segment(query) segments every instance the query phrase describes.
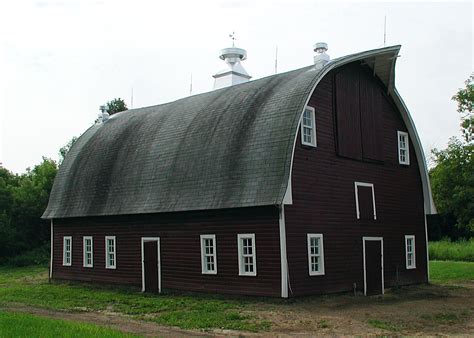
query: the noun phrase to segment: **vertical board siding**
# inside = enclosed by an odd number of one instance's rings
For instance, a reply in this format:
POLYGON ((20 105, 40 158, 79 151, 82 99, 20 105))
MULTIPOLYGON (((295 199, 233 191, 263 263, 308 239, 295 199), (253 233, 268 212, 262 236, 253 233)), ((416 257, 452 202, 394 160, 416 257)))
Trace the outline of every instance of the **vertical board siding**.
MULTIPOLYGON (((336 95, 341 95, 341 91, 334 82, 334 74, 330 73, 319 84, 308 104, 316 108, 316 120, 318 139, 318 148, 302 147, 299 134, 295 150, 292 177, 293 205, 285 206, 288 262, 290 285, 293 292, 290 296, 353 290, 354 282, 359 291, 363 291, 363 275, 362 236, 383 237, 385 286, 423 282, 427 281, 424 217, 422 185, 418 166, 410 139, 411 157, 410 166, 402 166, 398 164, 397 143, 397 130, 407 131, 399 113, 388 97, 381 97, 380 117, 382 156, 383 162, 373 163, 345 158, 337 155, 336 133, 334 127, 336 123, 334 102, 346 101, 343 97, 333 98, 334 83, 336 95), (357 220, 356 215, 354 181, 373 183, 376 202, 377 219, 370 218, 357 220), (324 240, 325 276, 308 276, 307 233, 323 233, 324 240), (405 267, 405 234, 416 235, 416 269, 408 271, 405 267)), ((341 78, 343 73, 338 73, 337 82, 347 83, 346 79, 341 78)), ((383 89, 377 80, 372 78, 373 84, 383 89)))
POLYGON ((279 218, 278 207, 254 207, 237 209, 145 215, 80 218, 55 220, 54 231, 54 243, 53 278, 62 279, 124 284, 141 287, 141 237, 160 237, 161 253, 162 288, 170 289, 252 295, 280 296, 281 287, 280 276, 280 251, 278 222, 279 218), (237 233, 255 233, 257 265, 257 276, 239 276, 237 249, 237 233), (218 275, 206 275, 201 272, 200 234, 216 234, 216 239, 218 275), (105 269, 105 237, 109 235, 116 236, 116 270, 105 269), (84 268, 82 260, 82 236, 93 236, 94 268, 84 268), (62 237, 73 235, 72 267, 62 266, 62 237))

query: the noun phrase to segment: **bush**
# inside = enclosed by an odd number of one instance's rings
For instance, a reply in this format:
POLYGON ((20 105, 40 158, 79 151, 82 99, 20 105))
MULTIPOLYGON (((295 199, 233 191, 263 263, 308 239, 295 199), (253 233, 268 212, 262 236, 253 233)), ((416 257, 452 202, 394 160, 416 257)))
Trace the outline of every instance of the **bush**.
POLYGON ((442 260, 463 261, 467 261, 474 262, 474 239, 467 241, 465 240, 456 242, 452 242, 448 239, 444 239, 444 240, 436 242, 429 242, 429 254, 430 260, 442 260))
POLYGON ((48 263, 50 258, 50 247, 49 243, 48 243, 29 251, 24 253, 16 256, 12 257, 3 258, 0 262, 1 265, 18 266, 18 267, 34 265, 43 265, 48 263))

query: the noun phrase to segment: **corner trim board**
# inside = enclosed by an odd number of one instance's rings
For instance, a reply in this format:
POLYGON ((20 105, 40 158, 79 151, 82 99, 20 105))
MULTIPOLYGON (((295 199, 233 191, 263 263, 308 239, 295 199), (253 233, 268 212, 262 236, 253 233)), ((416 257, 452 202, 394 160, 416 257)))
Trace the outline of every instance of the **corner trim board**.
POLYGON ((288 282, 289 278, 288 273, 287 250, 286 243, 286 228, 285 219, 284 206, 283 203, 280 207, 279 220, 280 245, 280 251, 281 273, 281 298, 288 298, 288 282))

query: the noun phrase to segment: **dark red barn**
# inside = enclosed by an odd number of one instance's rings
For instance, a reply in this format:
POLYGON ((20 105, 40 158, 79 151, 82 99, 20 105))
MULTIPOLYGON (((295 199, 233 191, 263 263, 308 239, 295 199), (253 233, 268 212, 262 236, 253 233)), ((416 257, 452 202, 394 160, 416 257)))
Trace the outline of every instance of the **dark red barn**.
MULTIPOLYGON (((265 296, 285 297, 355 290, 370 294, 383 293, 386 287, 428 281, 426 215, 434 212, 426 166, 421 144, 408 110, 394 86, 396 61, 400 45, 364 52, 332 60, 317 59, 315 65, 253 81, 242 83, 165 104, 120 113, 86 131, 73 146, 58 173, 44 218, 52 219, 51 278, 131 285, 153 292, 169 289, 265 296)), ((239 75, 239 67, 215 75, 217 81, 226 74, 239 75)))

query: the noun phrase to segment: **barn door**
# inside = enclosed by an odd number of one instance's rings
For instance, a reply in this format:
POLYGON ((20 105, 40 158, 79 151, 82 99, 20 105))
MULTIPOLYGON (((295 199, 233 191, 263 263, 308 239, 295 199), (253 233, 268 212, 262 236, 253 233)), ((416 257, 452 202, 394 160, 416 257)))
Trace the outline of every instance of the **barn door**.
POLYGON ((161 293, 161 277, 160 254, 160 243, 159 238, 142 238, 142 291, 146 292, 155 293, 161 293))
POLYGON ((384 293, 383 259, 383 238, 379 237, 364 237, 363 241, 364 277, 364 295, 376 295, 384 293))

